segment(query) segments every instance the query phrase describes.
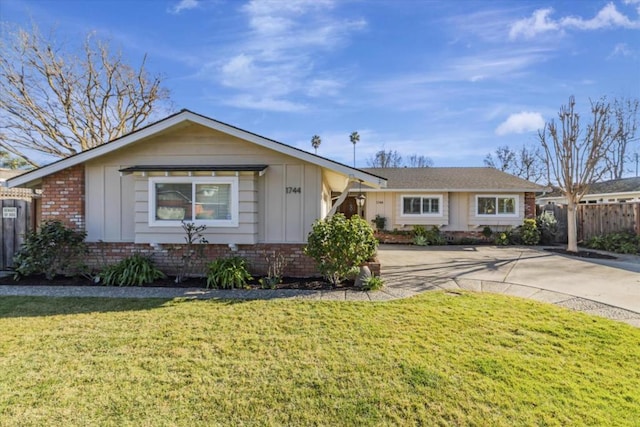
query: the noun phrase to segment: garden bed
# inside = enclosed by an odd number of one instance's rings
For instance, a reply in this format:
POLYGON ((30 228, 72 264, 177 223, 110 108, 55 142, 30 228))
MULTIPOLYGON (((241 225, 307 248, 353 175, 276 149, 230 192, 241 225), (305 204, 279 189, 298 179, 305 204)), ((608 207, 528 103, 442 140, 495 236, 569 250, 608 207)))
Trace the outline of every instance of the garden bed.
MULTIPOLYGON (((43 275, 32 275, 23 277, 16 281, 12 276, 4 277, 0 277, 0 285, 45 286, 105 286, 100 283, 95 283, 89 278, 78 276, 70 277, 58 276, 51 280, 47 280, 43 275)), ((340 286, 335 286, 321 278, 306 278, 284 277, 281 283, 275 285, 275 289, 327 290, 336 289, 356 289, 353 282, 346 280, 340 286)), ((180 283, 176 284, 173 277, 169 276, 163 279, 159 279, 150 284, 145 285, 142 287, 160 287, 191 288, 206 288, 206 279, 202 278, 187 278, 180 283)), ((261 285, 258 277, 256 279, 249 281, 247 289, 260 289, 261 285)))
POLYGON ((590 251, 580 250, 576 252, 569 251, 563 248, 545 248, 545 251, 576 257, 584 258, 597 259, 617 259, 616 257, 611 255, 590 251))

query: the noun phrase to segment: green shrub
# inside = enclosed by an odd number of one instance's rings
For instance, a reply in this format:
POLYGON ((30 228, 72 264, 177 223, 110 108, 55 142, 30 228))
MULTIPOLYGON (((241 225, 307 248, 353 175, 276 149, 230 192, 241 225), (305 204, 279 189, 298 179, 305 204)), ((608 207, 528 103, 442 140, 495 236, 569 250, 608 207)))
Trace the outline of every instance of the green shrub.
POLYGON ((519 236, 522 243, 526 245, 535 245, 539 243, 541 235, 537 227, 535 219, 525 219, 523 225, 519 229, 519 236))
POLYGON ((512 244, 512 234, 511 230, 507 230, 500 232, 496 232, 494 238, 494 243, 499 246, 506 246, 512 244))
POLYGON ((372 221, 375 225, 377 230, 381 231, 386 229, 386 221, 387 221, 386 217, 377 214, 373 220, 372 221))
POLYGON ((22 246, 14 258, 15 279, 32 274, 44 274, 47 279, 51 280, 58 274, 72 275, 84 272, 86 268, 82 261, 82 255, 86 255, 87 249, 84 240, 86 236, 86 231, 77 231, 67 227, 59 220, 46 220, 37 231, 33 231, 27 234, 22 246))
POLYGON ((156 280, 165 277, 164 273, 155 267, 150 257, 137 253, 124 259, 116 264, 109 266, 102 271, 99 276, 102 282, 108 286, 140 286, 152 283, 156 280))
POLYGON ((486 238, 490 238, 491 237, 493 233, 492 229, 488 226, 484 226, 482 231, 482 235, 486 238))
POLYGON ((360 265, 369 260, 375 255, 377 244, 372 227, 363 219, 356 215, 347 220, 343 214, 338 213, 327 219, 316 220, 308 237, 308 243, 304 250, 305 254, 315 260, 319 270, 330 283, 336 285, 343 281, 352 267, 360 265))
POLYGON ((227 258, 220 258, 213 261, 208 264, 207 281, 206 279, 207 288, 220 288, 224 289, 245 288, 248 286, 248 281, 253 279, 247 268, 247 263, 245 259, 237 256, 227 258))
POLYGON ((372 276, 368 278, 367 278, 362 285, 362 290, 367 291, 373 291, 381 289, 384 285, 384 281, 378 276, 372 276))
POLYGON ((585 246, 589 248, 624 254, 640 254, 640 237, 630 230, 625 232, 611 233, 606 235, 593 237, 585 242, 585 246))
POLYGON ((549 211, 543 211, 536 219, 536 223, 537 227, 540 232, 540 243, 547 245, 555 243, 556 236, 558 233, 558 223, 556 218, 553 212, 549 211))
POLYGON ((440 230, 438 226, 433 226, 428 231, 423 225, 416 225, 413 229, 413 244, 418 246, 437 245, 446 245, 446 240, 441 234, 440 230))

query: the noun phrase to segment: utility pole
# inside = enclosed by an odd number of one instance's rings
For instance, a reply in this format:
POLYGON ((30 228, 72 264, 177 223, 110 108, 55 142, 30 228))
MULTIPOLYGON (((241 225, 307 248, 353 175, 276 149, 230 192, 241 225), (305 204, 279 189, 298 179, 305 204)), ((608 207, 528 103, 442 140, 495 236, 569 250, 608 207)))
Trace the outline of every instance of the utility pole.
POLYGON ((639 157, 639 153, 636 152, 635 155, 636 171, 636 172, 635 176, 638 177, 638 169, 639 157))

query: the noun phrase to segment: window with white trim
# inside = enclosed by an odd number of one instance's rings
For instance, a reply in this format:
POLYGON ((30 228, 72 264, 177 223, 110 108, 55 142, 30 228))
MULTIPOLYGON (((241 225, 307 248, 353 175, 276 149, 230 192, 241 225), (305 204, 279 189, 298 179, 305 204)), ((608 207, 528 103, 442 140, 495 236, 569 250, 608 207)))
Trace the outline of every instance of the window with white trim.
POLYGON ((155 226, 171 226, 180 225, 182 221, 221 227, 234 227, 238 225, 238 177, 155 177, 149 179, 149 224, 155 226))
POLYGON ((442 196, 402 196, 402 216, 427 216, 431 215, 433 216, 442 214, 442 196))
POLYGON ((519 199, 517 195, 505 195, 495 196, 484 195, 480 196, 476 196, 477 216, 518 216, 518 203, 519 199))

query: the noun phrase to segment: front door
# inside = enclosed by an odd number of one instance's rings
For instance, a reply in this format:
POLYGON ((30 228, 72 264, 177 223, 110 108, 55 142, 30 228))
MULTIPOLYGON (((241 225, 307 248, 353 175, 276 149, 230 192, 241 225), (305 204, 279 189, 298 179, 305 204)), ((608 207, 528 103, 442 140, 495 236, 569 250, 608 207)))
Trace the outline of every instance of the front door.
POLYGON ((346 198, 344 202, 340 205, 339 210, 339 212, 344 214, 346 218, 350 218, 354 215, 358 213, 358 209, 355 197, 349 197, 346 198))

